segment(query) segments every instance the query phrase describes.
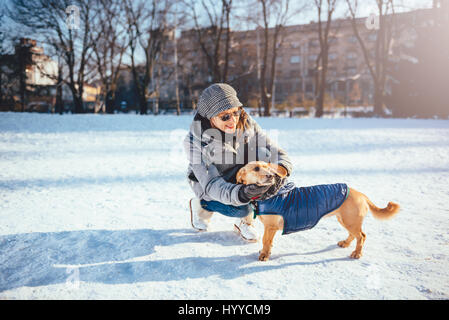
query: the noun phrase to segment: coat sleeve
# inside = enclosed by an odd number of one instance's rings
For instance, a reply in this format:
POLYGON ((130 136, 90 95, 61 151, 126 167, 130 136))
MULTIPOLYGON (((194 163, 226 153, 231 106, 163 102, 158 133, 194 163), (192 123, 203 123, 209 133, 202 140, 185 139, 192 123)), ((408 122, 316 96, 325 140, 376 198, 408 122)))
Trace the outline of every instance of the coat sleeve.
POLYGON ((254 120, 254 129, 256 136, 257 142, 259 146, 261 145, 266 147, 270 151, 271 155, 270 162, 279 164, 283 166, 287 171, 287 176, 290 176, 292 171, 292 164, 290 159, 285 151, 277 145, 274 141, 270 139, 257 123, 254 120))
POLYGON ((227 182, 220 174, 214 164, 206 164, 203 159, 201 150, 199 146, 193 142, 193 139, 187 138, 184 142, 185 151, 188 155, 189 165, 202 188, 205 195, 214 200, 228 205, 239 206, 247 204, 249 202, 241 202, 238 195, 242 185, 227 182))
POLYGON ((240 206, 247 204, 249 202, 241 202, 238 195, 240 189, 242 185, 235 184, 227 182, 224 179, 219 173, 215 166, 212 164, 206 167, 206 165, 202 164, 196 164, 192 166, 193 172, 197 178, 206 195, 215 200, 227 205, 240 206))

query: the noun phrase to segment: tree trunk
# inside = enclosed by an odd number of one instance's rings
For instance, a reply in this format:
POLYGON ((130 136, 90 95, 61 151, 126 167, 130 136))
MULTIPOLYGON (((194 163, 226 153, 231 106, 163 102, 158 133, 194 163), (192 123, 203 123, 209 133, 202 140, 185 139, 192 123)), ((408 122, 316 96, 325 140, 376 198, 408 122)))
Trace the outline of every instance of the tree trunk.
POLYGON ((84 113, 83 102, 82 98, 77 95, 79 94, 73 94, 74 112, 75 113, 84 113))
POLYGON ((107 92, 105 102, 105 106, 106 110, 105 110, 107 114, 113 114, 114 112, 115 98, 115 94, 114 90, 109 89, 107 92))
POLYGON ((2 82, 2 73, 1 60, 0 62, 0 103, 1 105, 3 101, 3 97, 2 82))
POLYGON ((375 115, 377 115, 381 116, 384 114, 383 109, 383 100, 382 87, 381 89, 377 83, 375 85, 374 91, 375 89, 374 98, 374 109, 373 111, 375 115))
POLYGON ((146 94, 141 94, 139 98, 140 110, 140 114, 142 115, 146 115, 148 110, 147 101, 145 95, 146 94))
POLYGON ((20 75, 19 79, 20 83, 20 88, 19 86, 20 92, 21 109, 21 113, 25 111, 26 101, 25 102, 26 96, 26 79, 25 66, 23 66, 21 65, 20 75))
POLYGON ((59 82, 59 79, 58 81, 58 85, 56 91, 55 111, 55 113, 62 115, 63 113, 63 109, 62 92, 62 86, 59 82))
POLYGON ((321 72, 319 73, 318 90, 317 100, 316 107, 316 117, 322 117, 324 114, 324 104, 326 88, 326 83, 328 64, 328 48, 324 49, 321 57, 322 61, 321 68, 321 72))
POLYGON ((62 90, 61 86, 58 86, 56 92, 56 98, 55 109, 55 113, 57 113, 61 115, 63 114, 63 107, 62 94, 62 90))

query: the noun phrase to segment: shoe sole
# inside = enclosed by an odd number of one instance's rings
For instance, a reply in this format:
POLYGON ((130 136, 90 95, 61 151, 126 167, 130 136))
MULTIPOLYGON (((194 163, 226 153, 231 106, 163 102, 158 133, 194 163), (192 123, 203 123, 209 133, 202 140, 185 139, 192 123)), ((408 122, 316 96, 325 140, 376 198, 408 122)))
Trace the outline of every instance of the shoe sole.
POLYGON ((207 229, 203 229, 195 227, 193 223, 193 215, 191 203, 192 199, 191 198, 189 202, 190 214, 190 219, 191 217, 190 221, 193 228, 199 232, 203 232, 207 231, 207 229))
POLYGON ((234 230, 239 234, 242 239, 246 241, 251 243, 255 243, 258 242, 258 239, 249 239, 243 236, 243 234, 242 234, 240 229, 235 223, 234 226, 234 230))

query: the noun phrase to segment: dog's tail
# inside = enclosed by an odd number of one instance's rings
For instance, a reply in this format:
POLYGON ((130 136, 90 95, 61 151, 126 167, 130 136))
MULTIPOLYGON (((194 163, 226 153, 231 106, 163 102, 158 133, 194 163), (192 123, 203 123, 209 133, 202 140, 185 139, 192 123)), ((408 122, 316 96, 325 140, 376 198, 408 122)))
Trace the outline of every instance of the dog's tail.
POLYGON ((381 220, 386 220, 391 218, 395 215, 400 211, 400 206, 397 204, 393 202, 389 202, 386 208, 379 208, 375 205, 365 196, 366 200, 366 202, 368 205, 370 210, 375 218, 381 220))

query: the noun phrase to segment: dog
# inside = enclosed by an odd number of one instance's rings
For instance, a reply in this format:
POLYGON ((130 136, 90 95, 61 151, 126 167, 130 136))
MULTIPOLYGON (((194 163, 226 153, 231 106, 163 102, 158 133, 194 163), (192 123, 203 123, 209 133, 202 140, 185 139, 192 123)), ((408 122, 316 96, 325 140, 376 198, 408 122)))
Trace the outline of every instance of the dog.
MULTIPOLYGON (((363 246, 366 239, 366 235, 362 230, 362 226, 363 220, 369 209, 376 219, 384 220, 392 218, 400 210, 400 206, 393 202, 389 202, 386 208, 379 208, 370 201, 366 195, 352 188, 347 188, 346 198, 342 198, 342 202, 337 209, 324 214, 322 217, 326 217, 335 216, 341 225, 348 231, 349 235, 346 239, 338 242, 338 247, 347 248, 355 238, 357 242, 355 250, 351 253, 350 258, 359 259, 362 255, 363 246)), ((237 172, 236 177, 237 183, 242 184, 250 184, 265 185, 275 183, 275 174, 281 178, 285 178, 287 174, 286 169, 276 164, 259 161, 252 161, 244 166, 237 172)), ((264 225, 264 232, 262 240, 263 246, 259 256, 259 261, 267 261, 270 257, 274 237, 277 231, 284 229, 284 217, 280 214, 262 214, 257 216, 264 225)))

